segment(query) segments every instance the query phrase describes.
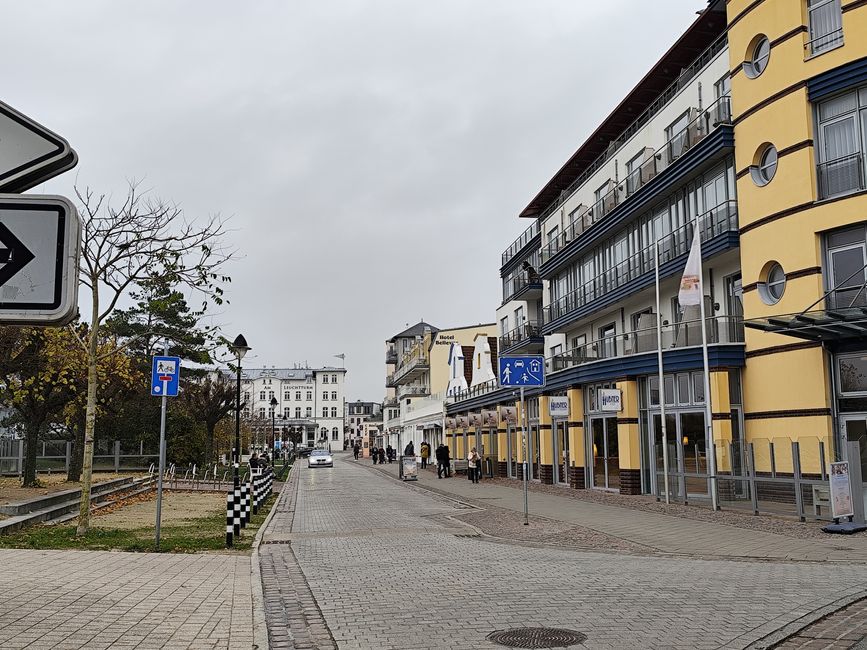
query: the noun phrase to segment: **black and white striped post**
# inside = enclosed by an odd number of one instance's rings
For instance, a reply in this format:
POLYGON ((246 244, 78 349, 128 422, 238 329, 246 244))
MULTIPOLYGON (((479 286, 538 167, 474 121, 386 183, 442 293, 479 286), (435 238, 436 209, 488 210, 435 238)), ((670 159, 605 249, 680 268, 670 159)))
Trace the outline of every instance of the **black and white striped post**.
POLYGON ((229 491, 227 494, 226 505, 226 546, 228 548, 233 546, 233 524, 234 520, 233 497, 233 492, 229 491))
MULTIPOLYGON (((240 483, 239 470, 241 454, 240 430, 241 398, 241 360, 250 349, 243 335, 239 334, 231 344, 230 349, 237 359, 236 370, 235 428, 235 439, 233 453, 233 505, 232 509, 233 515, 233 534, 237 537, 240 533, 240 483)), ((231 541, 227 531, 227 545, 231 547, 231 541)), ((227 529, 228 527, 228 509, 227 511, 227 529)))
POLYGON ((249 520, 249 485, 247 481, 244 481, 241 485, 241 495, 240 518, 240 522, 241 528, 245 528, 247 523, 249 520))

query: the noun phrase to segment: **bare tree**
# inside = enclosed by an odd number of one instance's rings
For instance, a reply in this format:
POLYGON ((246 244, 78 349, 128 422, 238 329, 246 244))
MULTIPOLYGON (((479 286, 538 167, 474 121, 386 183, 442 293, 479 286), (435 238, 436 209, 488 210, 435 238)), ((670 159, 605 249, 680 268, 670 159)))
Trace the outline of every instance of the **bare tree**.
POLYGON ((222 242, 226 232, 224 223, 219 217, 211 217, 199 224, 187 220, 177 205, 168 203, 139 190, 139 183, 132 181, 121 204, 115 205, 104 195, 97 195, 89 188, 75 190, 80 203, 82 226, 82 256, 80 262, 80 282, 91 292, 91 315, 86 335, 80 342, 87 352, 87 390, 82 475, 82 490, 77 535, 86 535, 90 525, 90 500, 98 385, 97 367, 101 356, 117 353, 120 349, 100 350, 100 328, 123 298, 154 278, 168 278, 171 284, 198 294, 202 300, 202 307, 197 313, 203 315, 209 304, 222 304, 222 285, 231 279, 220 272, 233 253, 222 242))

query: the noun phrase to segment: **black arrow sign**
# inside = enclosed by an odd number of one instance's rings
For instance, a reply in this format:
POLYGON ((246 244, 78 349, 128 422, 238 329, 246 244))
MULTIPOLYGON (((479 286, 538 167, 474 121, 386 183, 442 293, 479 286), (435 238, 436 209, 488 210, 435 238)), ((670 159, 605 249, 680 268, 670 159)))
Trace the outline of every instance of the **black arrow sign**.
POLYGON ((5 224, 0 223, 0 263, 4 264, 0 270, 0 287, 4 286, 7 282, 36 257, 8 228, 5 224))

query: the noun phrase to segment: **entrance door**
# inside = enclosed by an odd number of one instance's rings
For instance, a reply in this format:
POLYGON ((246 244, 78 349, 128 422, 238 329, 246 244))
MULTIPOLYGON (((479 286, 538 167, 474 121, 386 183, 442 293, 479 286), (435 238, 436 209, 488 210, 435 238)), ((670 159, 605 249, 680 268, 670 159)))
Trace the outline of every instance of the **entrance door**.
POLYGON ((528 442, 530 448, 528 454, 531 461, 530 472, 530 478, 533 480, 539 480, 540 478, 539 470, 540 464, 540 431, 538 423, 530 425, 530 438, 528 442))
POLYGON ((862 414, 858 415, 845 415, 841 416, 843 427, 845 443, 856 441, 859 443, 860 454, 858 459, 849 458, 850 462, 860 462, 861 473, 862 477, 862 489, 864 494, 865 512, 865 516, 867 516, 867 414, 862 414))
POLYGON ((569 479, 568 475, 569 459, 569 440, 567 432, 567 425, 565 420, 554 420, 553 425, 554 433, 553 437, 554 445, 553 453, 554 465, 554 479, 556 484, 568 485, 569 479))
POLYGON ((617 417, 600 417, 591 419, 591 450, 593 460, 592 471, 592 487, 607 489, 614 489, 619 488, 619 461, 617 427, 617 417))

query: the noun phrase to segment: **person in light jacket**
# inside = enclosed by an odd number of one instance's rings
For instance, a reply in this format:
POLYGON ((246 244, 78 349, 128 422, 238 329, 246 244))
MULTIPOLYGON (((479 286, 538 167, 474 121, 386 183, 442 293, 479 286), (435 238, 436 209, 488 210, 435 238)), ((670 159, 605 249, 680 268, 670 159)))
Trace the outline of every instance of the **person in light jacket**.
POLYGON ((467 473, 470 480, 474 483, 479 483, 479 472, 481 459, 475 447, 473 447, 467 457, 468 465, 467 473))

